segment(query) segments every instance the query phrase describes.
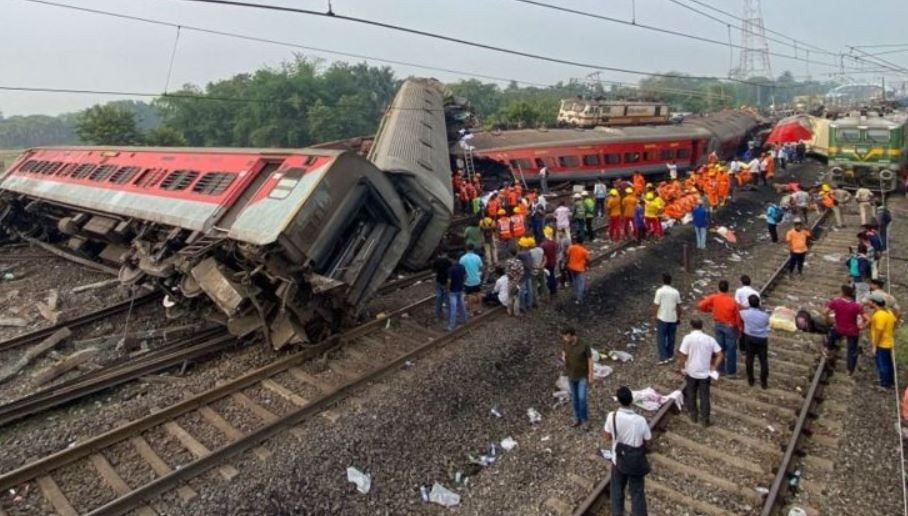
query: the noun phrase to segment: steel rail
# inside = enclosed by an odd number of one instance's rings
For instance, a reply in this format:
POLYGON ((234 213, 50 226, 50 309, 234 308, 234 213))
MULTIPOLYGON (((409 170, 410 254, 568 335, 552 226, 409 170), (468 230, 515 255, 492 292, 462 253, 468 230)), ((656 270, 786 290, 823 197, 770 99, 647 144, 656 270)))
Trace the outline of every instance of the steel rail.
POLYGON ((71 329, 79 327, 128 311, 132 307, 136 307, 144 305, 159 298, 160 292, 150 292, 137 297, 107 306, 95 311, 67 320, 58 323, 51 326, 28 333, 0 342, 0 351, 4 351, 42 340, 62 328, 67 327, 71 329))
MULTIPOLYGON (((385 324, 386 318, 381 318, 363 324, 343 334, 337 334, 317 344, 273 362, 230 381, 136 420, 125 424, 71 447, 57 452, 4 474, 0 475, 0 490, 5 490, 72 463, 133 436, 183 415, 202 406, 209 404, 305 361, 340 348, 348 340, 360 336, 385 324)), ((390 317, 400 314, 434 300, 434 296, 430 296, 393 312, 390 317)))
POLYGON ((74 401, 139 378, 143 376, 181 365, 187 361, 197 359, 218 351, 238 341, 236 337, 229 335, 222 328, 216 328, 173 344, 166 353, 146 357, 111 368, 101 370, 94 374, 84 375, 64 384, 47 388, 30 395, 0 406, 0 428, 27 417, 74 401))
MULTIPOLYGON (((813 408, 813 402, 818 394, 817 384, 825 378, 823 372, 827 370, 826 359, 824 356, 814 374, 811 384, 795 425, 795 432, 792 439, 789 443, 775 479, 766 500, 768 506, 771 500, 780 498, 782 483, 787 475, 787 471, 795 453, 807 419, 813 408)), ((609 500, 611 476, 610 472, 595 486, 592 491, 574 511, 572 516, 591 516, 598 513, 609 500)), ((649 422, 650 429, 658 429, 663 427, 667 422, 669 416, 673 411, 674 401, 665 402, 649 422)), ((759 291, 759 296, 764 297, 784 274, 788 261, 787 257, 777 268, 759 291)), ((812 234, 828 216, 830 210, 826 210, 811 226, 812 234)), ((682 382, 679 388, 683 391, 686 382, 682 382)), ((765 508, 762 516, 769 516, 765 508)), ((774 500, 771 505, 776 505, 774 500)))

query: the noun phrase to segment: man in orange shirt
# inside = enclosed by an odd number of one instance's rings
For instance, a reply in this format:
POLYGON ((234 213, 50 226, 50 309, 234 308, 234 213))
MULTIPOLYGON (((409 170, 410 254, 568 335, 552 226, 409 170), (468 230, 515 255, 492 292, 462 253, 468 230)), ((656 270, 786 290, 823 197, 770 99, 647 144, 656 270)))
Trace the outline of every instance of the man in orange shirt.
POLYGON ((644 193, 645 181, 644 177, 639 171, 635 171, 632 177, 632 181, 635 195, 639 196, 644 193))
POLYGON ((580 236, 575 236, 572 243, 565 251, 566 267, 570 275, 575 297, 575 304, 580 304, 584 293, 586 280, 585 275, 587 270, 589 258, 589 252, 583 245, 583 240, 580 236))
POLYGON ((723 279, 719 283, 718 287, 719 291, 707 296, 698 302, 697 306, 700 311, 711 313, 713 317, 715 338, 723 352, 724 362, 720 367, 725 375, 735 377, 737 369, 736 354, 738 331, 742 326, 738 305, 732 296, 728 294, 729 286, 728 281, 723 279))
POLYGON ((808 243, 811 236, 811 232, 805 228, 800 218, 794 220, 794 228, 790 229, 786 235, 786 242, 788 243, 790 254, 788 265, 789 275, 793 274, 796 267, 799 275, 802 274, 805 259, 808 249, 808 243))

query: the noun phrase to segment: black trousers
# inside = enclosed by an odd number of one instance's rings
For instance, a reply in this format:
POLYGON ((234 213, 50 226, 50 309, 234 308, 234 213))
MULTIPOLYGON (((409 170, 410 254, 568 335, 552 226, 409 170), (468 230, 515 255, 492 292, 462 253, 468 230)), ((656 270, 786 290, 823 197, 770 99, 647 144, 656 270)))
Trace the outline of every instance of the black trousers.
POLYGON ((709 390, 710 388, 711 378, 697 379, 690 376, 686 376, 686 383, 684 391, 685 399, 685 404, 687 405, 689 414, 695 418, 699 415, 701 421, 709 421, 711 408, 709 390), (698 399, 699 401, 699 412, 698 409, 698 399))
POLYGON ((769 224, 767 225, 770 236, 773 243, 777 243, 778 241, 777 226, 776 224, 769 224))
POLYGON ((760 377, 761 385, 766 386, 769 372, 768 367, 768 339, 755 337, 744 334, 745 360, 746 371, 749 384, 753 385, 755 383, 754 372, 754 358, 757 357, 760 362, 760 377))
POLYGON ((788 263, 788 267, 789 273, 793 273, 796 267, 800 275, 802 272, 807 252, 801 253, 790 252, 790 255, 788 263))
POLYGON ((647 509, 645 495, 645 476, 630 476, 623 473, 614 465, 612 465, 611 472, 610 500, 611 502, 612 516, 624 516, 625 512, 624 508, 625 494, 626 489, 630 492, 631 502, 631 512, 633 516, 647 516, 647 509))

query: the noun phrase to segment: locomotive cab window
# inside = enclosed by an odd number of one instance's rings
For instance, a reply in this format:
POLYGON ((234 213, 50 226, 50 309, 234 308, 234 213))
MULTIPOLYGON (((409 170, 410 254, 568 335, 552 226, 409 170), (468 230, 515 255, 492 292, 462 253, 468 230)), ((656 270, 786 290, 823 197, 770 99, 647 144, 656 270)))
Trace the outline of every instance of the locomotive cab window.
POLYGON ((868 129, 866 132, 866 137, 867 141, 874 143, 883 144, 888 144, 890 140, 890 133, 888 129, 868 129))
POLYGON ((836 136, 840 141, 850 143, 854 143, 860 141, 860 131, 857 129, 849 129, 841 128, 836 130, 836 136))
POLYGON ((636 152, 628 152, 624 154, 624 162, 627 163, 632 163, 639 162, 641 157, 640 153, 636 152))

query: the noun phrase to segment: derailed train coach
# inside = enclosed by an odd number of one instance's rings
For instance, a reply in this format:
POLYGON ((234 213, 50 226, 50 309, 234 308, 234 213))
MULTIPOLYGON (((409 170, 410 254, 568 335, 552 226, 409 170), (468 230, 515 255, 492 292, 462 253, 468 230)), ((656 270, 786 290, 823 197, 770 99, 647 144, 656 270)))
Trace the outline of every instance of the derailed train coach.
POLYGON ((411 267, 422 265, 411 252, 436 247, 450 217, 451 191, 437 186, 438 177, 449 177, 447 145, 439 145, 440 159, 427 150, 413 156, 404 151, 446 137, 440 84, 408 80, 404 85, 406 102, 438 105, 440 112, 421 110, 423 120, 403 121, 409 110, 389 108, 375 141, 394 143, 374 149, 371 161, 353 152, 328 149, 236 149, 97 147, 38 148, 25 151, 0 177, 0 230, 10 238, 36 237, 84 256, 119 267, 119 279, 126 284, 144 284, 163 291, 170 316, 202 307, 239 337, 260 331, 273 347, 323 340, 351 318, 355 318, 404 258, 411 267), (382 164, 394 164, 389 173, 381 169, 382 164), (410 132, 415 122, 423 130, 410 132))

